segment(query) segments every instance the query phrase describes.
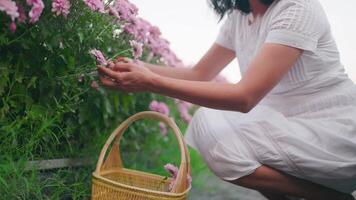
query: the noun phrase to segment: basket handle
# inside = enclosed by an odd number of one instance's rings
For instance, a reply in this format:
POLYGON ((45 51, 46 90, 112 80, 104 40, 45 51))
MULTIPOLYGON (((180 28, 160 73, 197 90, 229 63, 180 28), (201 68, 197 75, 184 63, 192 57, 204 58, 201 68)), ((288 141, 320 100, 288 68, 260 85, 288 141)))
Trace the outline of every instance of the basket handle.
POLYGON ((182 193, 188 188, 187 175, 190 174, 190 160, 189 156, 188 149, 184 141, 181 133, 175 122, 167 116, 157 112, 151 111, 145 111, 134 114, 130 117, 120 124, 114 131, 110 136, 103 147, 100 154, 96 168, 95 173, 99 173, 102 169, 106 169, 114 166, 118 167, 122 167, 122 161, 119 154, 119 148, 120 140, 125 130, 134 122, 140 119, 146 119, 144 118, 152 119, 156 119, 161 121, 167 124, 171 128, 172 128, 178 142, 181 154, 181 161, 177 177, 176 178, 176 183, 173 187, 171 192, 176 193, 182 193), (111 150, 107 158, 104 163, 104 158, 108 149, 110 145, 115 139, 115 144, 113 145, 111 150))

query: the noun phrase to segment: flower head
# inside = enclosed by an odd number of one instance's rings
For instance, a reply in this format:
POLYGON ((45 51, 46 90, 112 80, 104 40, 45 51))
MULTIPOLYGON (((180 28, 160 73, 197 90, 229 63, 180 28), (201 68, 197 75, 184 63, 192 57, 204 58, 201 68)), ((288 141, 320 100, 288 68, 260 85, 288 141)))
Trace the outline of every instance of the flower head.
POLYGON ((99 86, 97 82, 96 81, 92 81, 91 86, 93 89, 98 90, 99 88, 99 86))
POLYGON ((155 100, 151 102, 149 106, 149 108, 150 110, 158 112, 168 116, 169 114, 169 109, 167 105, 163 102, 159 102, 155 100))
POLYGON ((161 122, 160 121, 159 126, 162 136, 166 136, 168 131, 165 123, 163 122, 161 122))
POLYGON ((52 12, 54 12, 56 16, 63 15, 64 17, 68 17, 67 16, 70 12, 70 5, 71 7, 69 0, 53 0, 52 3, 52 12))
POLYGON ((106 66, 108 63, 106 59, 102 53, 102 52, 96 49, 93 49, 88 52, 96 57, 96 59, 97 63, 101 65, 106 66))
POLYGON ((84 2, 91 10, 100 12, 101 13, 105 13, 104 4, 102 0, 84 0, 84 2))
POLYGON ((26 16, 23 6, 17 2, 18 11, 19 13, 18 22, 23 23, 25 23, 26 20, 26 16))
POLYGON ((135 60, 139 59, 142 55, 143 51, 143 47, 142 43, 137 42, 137 41, 132 40, 131 39, 130 44, 133 49, 133 56, 135 60))
POLYGON ((10 31, 14 33, 16 30, 16 26, 15 22, 12 22, 9 27, 10 31))
MULTIPOLYGON (((166 171, 170 173, 173 180, 170 184, 169 186, 169 190, 170 192, 173 188, 173 187, 176 183, 176 179, 178 175, 179 169, 175 165, 167 163, 164 167, 166 171)), ((187 174, 187 181, 188 187, 190 186, 192 182, 192 178, 190 174, 187 174)))
POLYGON ((175 102, 177 106, 179 113, 180 111, 180 116, 186 123, 190 123, 190 122, 192 118, 191 114, 189 113, 189 109, 194 105, 190 103, 182 100, 176 99, 174 99, 175 102))
POLYGON ((19 17, 18 7, 17 7, 16 3, 11 0, 1 0, 0 3, 0 11, 4 11, 9 17, 10 15, 11 20, 14 21, 15 21, 15 18, 19 17))
POLYGON ((178 167, 172 164, 169 163, 165 165, 164 168, 166 171, 170 173, 172 178, 175 179, 177 177, 179 169, 178 168, 178 167))
POLYGON ((34 23, 38 21, 40 16, 41 16, 42 12, 44 8, 44 4, 42 0, 26 0, 27 4, 32 7, 29 13, 30 23, 34 23))
POLYGON ((120 20, 128 21, 131 17, 136 16, 137 16, 138 12, 138 8, 133 4, 126 0, 116 0, 114 4, 114 5, 109 7, 109 13, 113 15, 119 19, 120 20))

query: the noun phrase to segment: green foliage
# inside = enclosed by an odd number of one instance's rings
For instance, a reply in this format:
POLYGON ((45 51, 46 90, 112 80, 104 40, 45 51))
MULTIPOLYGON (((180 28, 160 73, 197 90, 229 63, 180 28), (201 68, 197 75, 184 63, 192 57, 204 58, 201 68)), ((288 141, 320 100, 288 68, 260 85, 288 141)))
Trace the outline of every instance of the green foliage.
MULTIPOLYGON (((120 34, 118 39, 113 37, 113 31, 121 27, 117 24, 113 24, 111 17, 90 11, 82 1, 71 1, 72 5, 71 12, 67 19, 61 16, 55 17, 50 10, 51 1, 47 0, 45 10, 40 20, 35 24, 18 24, 16 33, 11 33, 6 26, 0 27, 0 139, 0 193, 2 199, 88 199, 90 194, 90 178, 98 155, 105 141, 113 129, 122 121, 135 113, 148 109, 148 104, 154 99, 167 102, 172 106, 174 102, 168 98, 147 93, 129 94, 108 91, 103 89, 95 90, 90 87, 91 82, 96 79, 89 74, 96 69, 94 60, 88 53, 90 49, 96 48, 102 50, 108 57, 124 56, 131 57, 131 50, 128 42, 130 35, 120 34), (34 170, 30 171, 25 171, 27 161, 34 160, 54 159, 57 158, 90 158, 94 163, 87 167, 42 172, 34 170), (85 75, 83 81, 77 81, 81 74, 85 75)), ((171 136, 167 137, 160 136, 157 122, 147 121, 138 122, 128 130, 122 143, 123 155, 128 167, 164 174, 162 166, 168 162, 178 163, 179 153, 171 136), (142 154, 143 149, 148 149, 142 154)), ((0 12, 0 24, 6 24, 4 14, 0 12)), ((148 54, 147 49, 143 57, 148 54)))

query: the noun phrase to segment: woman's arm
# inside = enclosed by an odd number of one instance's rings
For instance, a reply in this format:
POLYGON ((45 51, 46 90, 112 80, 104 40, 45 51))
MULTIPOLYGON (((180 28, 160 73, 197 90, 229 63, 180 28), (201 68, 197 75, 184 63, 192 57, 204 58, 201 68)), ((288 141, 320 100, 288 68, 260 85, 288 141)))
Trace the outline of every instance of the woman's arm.
POLYGON ((301 54, 302 50, 287 46, 276 44, 264 44, 259 52, 250 65, 240 81, 236 84, 196 81, 182 80, 158 75, 148 70, 129 63, 117 63, 114 69, 108 69, 103 67, 99 67, 100 73, 110 77, 114 80, 111 80, 101 77, 103 85, 111 88, 128 92, 145 91, 151 91, 160 94, 181 99, 199 105, 216 109, 229 110, 237 111, 247 113, 281 80, 284 75, 296 61, 301 54))
POLYGON ((233 84, 206 82, 193 82, 163 77, 156 77, 152 82, 152 91, 160 94, 182 99, 189 102, 203 106, 218 109, 239 111, 244 113, 248 112, 281 80, 284 75, 296 61, 301 54, 302 50, 282 45, 274 44, 264 44, 257 56, 253 60, 242 78, 237 84, 233 84))
POLYGON ((177 79, 189 80, 194 81, 209 81, 215 77, 221 70, 235 58, 235 52, 229 49, 223 47, 215 43, 214 43, 208 51, 193 68, 183 67, 165 67, 157 65, 150 64, 148 63, 144 63, 144 66, 151 70, 153 72, 162 76, 169 77, 177 79))

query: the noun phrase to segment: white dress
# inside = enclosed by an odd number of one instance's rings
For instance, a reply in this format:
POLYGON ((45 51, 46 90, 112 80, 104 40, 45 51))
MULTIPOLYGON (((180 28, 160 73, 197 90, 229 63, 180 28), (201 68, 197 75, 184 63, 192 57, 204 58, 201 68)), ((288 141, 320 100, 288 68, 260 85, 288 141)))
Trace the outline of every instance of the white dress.
POLYGON ((202 107, 197 110, 187 129, 185 136, 186 142, 200 153, 211 170, 223 180, 233 180, 252 173, 262 165, 266 165, 303 179, 309 180, 340 191, 349 193, 356 190, 356 86, 348 77, 340 61, 338 49, 333 38, 328 20, 318 0, 277 0, 271 5, 263 16, 255 19, 253 23, 249 23, 250 16, 236 10, 229 14, 221 29, 216 41, 219 44, 236 52, 242 76, 263 43, 275 43, 303 49, 303 53, 295 64, 276 86, 265 97, 254 109, 247 113, 220 110, 202 107))

